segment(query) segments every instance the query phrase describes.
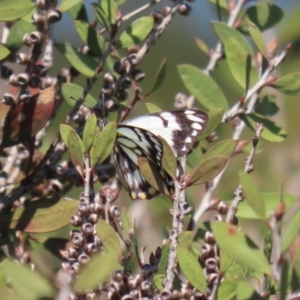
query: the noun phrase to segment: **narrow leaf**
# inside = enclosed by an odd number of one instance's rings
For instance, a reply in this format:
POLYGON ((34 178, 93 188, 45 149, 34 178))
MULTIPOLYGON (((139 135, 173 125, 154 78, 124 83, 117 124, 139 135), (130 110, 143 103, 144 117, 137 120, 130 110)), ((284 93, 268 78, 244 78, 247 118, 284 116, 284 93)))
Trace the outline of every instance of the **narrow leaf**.
POLYGON ((259 216, 263 219, 265 218, 265 214, 264 199, 257 186, 257 183, 254 181, 250 175, 243 172, 239 173, 240 182, 242 186, 244 195, 246 197, 245 201, 246 200, 258 216, 259 216))
POLYGON ((191 173, 191 176, 189 180, 188 185, 194 185, 203 183, 208 181, 212 179, 223 170, 236 148, 237 141, 231 140, 225 140, 215 145, 201 157, 200 161, 191 173))
POLYGON ((204 275, 203 271, 197 259, 186 247, 179 245, 177 251, 177 259, 180 267, 183 273, 189 282, 191 284, 199 291, 205 293, 207 288, 206 283, 206 279, 204 275))
POLYGON ((93 256, 87 264, 82 268, 78 274, 75 279, 74 287, 77 292, 82 293, 86 292, 88 290, 95 290, 100 285, 109 279, 113 273, 117 270, 122 268, 117 264, 117 258, 115 253, 98 253, 94 256, 93 256))
POLYGON ((89 150, 93 142, 97 124, 97 117, 94 115, 96 114, 91 114, 87 120, 84 128, 82 140, 83 141, 84 149, 85 151, 89 150))
POLYGON ((271 86, 275 88, 281 92, 287 95, 299 95, 300 93, 300 72, 295 72, 297 73, 290 74, 277 80, 274 82, 273 82, 271 86))
POLYGON ((182 246, 186 248, 189 248, 191 245, 193 241, 195 235, 194 232, 190 231, 182 231, 179 235, 178 239, 178 243, 182 246))
POLYGON ((257 109, 256 108, 256 113, 266 116, 272 116, 277 114, 279 110, 279 108, 276 103, 277 96, 275 95, 269 94, 271 95, 265 95, 261 100, 257 109))
POLYGON ((163 110, 159 108, 159 107, 152 103, 146 102, 145 101, 145 105, 149 113, 155 113, 160 112, 163 110))
MULTIPOLYGON (((75 84, 71 83, 66 83, 62 85, 62 95, 64 99, 69 106, 73 108, 76 103, 76 101, 80 99, 80 98, 83 94, 84 90, 83 88, 75 84)), ((93 108, 97 103, 96 99, 94 99, 89 93, 85 98, 84 102, 83 104, 89 108, 93 108)))
POLYGON ((14 212, 3 215, 0 220, 0 229, 5 230, 8 228, 25 232, 37 233, 42 232, 47 232, 54 231, 65 226, 70 223, 70 218, 73 216, 77 209, 78 205, 78 201, 65 198, 61 198, 57 203, 53 203, 53 199, 45 199, 42 201, 36 201, 28 203, 25 207, 21 207, 15 210, 14 212))
POLYGON ((99 56, 105 51, 105 41, 102 35, 98 34, 95 28, 89 24, 90 23, 83 21, 77 20, 75 21, 74 22, 75 28, 80 37, 84 43, 88 45, 89 49, 95 54, 99 56))
POLYGON ((99 23, 109 32, 111 32, 111 29, 109 21, 107 18, 107 15, 106 15, 104 10, 102 6, 96 3, 92 3, 95 14, 96 17, 99 23))
POLYGON ((256 123, 262 123, 264 126, 261 136, 264 139, 273 142, 280 142, 284 141, 287 136, 287 132, 277 124, 274 122, 268 119, 263 116, 256 114, 252 113, 254 114, 249 114, 241 116, 242 119, 249 128, 254 132, 255 132, 256 128, 256 123))
POLYGON ((294 240, 298 233, 300 228, 300 211, 298 210, 293 216, 282 236, 281 251, 282 255, 283 254, 287 251, 291 244, 294 240))
POLYGON ((219 108, 227 109, 228 107, 227 101, 222 91, 212 78, 204 73, 203 71, 191 65, 179 65, 178 68, 179 74, 184 84, 190 93, 195 96, 199 103, 206 107, 206 108, 211 110, 219 108))
POLYGON ((74 129, 67 125, 61 123, 60 128, 60 133, 63 140, 66 145, 67 145, 70 157, 71 160, 78 172, 83 176, 84 156, 84 149, 82 141, 74 129))
MULTIPOLYGON (((265 193, 261 195, 263 195, 263 199, 265 210, 265 215, 266 219, 270 217, 278 206, 280 202, 280 197, 282 196, 276 193, 265 193)), ((237 213, 236 216, 240 218, 255 219, 259 219, 261 218, 257 215, 246 201, 244 201, 239 204, 239 208, 237 213)), ((286 211, 292 207, 295 203, 297 200, 296 196, 288 194, 283 194, 282 197, 285 204, 286 211)))
POLYGON ((248 268, 268 275, 272 274, 270 266, 266 258, 260 249, 235 226, 227 223, 220 222, 211 223, 212 230, 215 238, 221 250, 222 250, 230 257, 241 264, 248 268))
POLYGON ((1 264, 1 268, 5 275, 7 280, 9 277, 10 287, 17 295, 21 296, 23 300, 27 300, 46 298, 54 298, 54 290, 52 286, 48 281, 35 271, 33 271, 26 265, 21 265, 11 261, 7 261, 1 264))
POLYGON ((26 15, 32 11, 35 6, 35 5, 32 1, 28 0, 1 0, 0 3, 0 21, 6 21, 15 20, 20 18, 26 15))
POLYGON ((9 32, 5 46, 9 48, 12 52, 14 52, 18 51, 21 46, 23 46, 23 36, 27 33, 34 31, 36 27, 32 24, 22 19, 20 19, 12 25, 9 31, 9 32))
POLYGON ((196 45, 197 45, 200 50, 208 56, 209 56, 209 50, 208 46, 204 43, 204 41, 199 38, 195 38, 196 45))
POLYGON ((8 49, 4 46, 0 44, 0 60, 2 60, 6 58, 10 53, 10 50, 8 49))
POLYGON ((255 83, 258 77, 258 73, 257 69, 251 67, 251 63, 252 57, 254 53, 251 47, 245 38, 236 30, 222 23, 214 22, 213 27, 216 33, 224 46, 227 61, 231 72, 234 78, 245 91, 251 86, 255 83))
POLYGON ((265 41, 263 37, 261 32, 256 25, 249 20, 248 21, 248 27, 250 35, 255 45, 260 53, 267 59, 268 59, 267 49, 266 46, 265 41))
POLYGON ((162 141, 163 148, 163 152, 162 165, 163 167, 172 178, 175 178, 176 174, 177 164, 177 160, 175 156, 174 155, 173 151, 169 145, 164 139, 160 138, 161 143, 162 141))
POLYGON ((117 126, 115 122, 110 122, 107 126, 106 125, 102 131, 95 134, 92 146, 90 151, 91 165, 93 167, 98 164, 100 163, 108 157, 112 151, 115 141, 116 136, 117 126))
POLYGON ((118 48, 126 48, 137 44, 143 41, 148 35, 151 31, 153 26, 154 21, 152 17, 145 16, 138 19, 129 25, 125 31, 120 36, 116 46, 118 48))
POLYGON ((268 29, 272 28, 276 25, 283 19, 284 13, 282 9, 278 6, 274 4, 268 3, 260 3, 250 6, 246 11, 245 9, 244 14, 240 16, 241 24, 239 28, 238 28, 243 34, 248 33, 248 26, 247 21, 249 20, 256 24, 256 25, 260 31, 264 31, 268 29))
POLYGON ((99 236, 100 240, 104 247, 107 253, 114 253, 117 257, 121 254, 122 250, 120 240, 116 232, 112 226, 108 224, 105 220, 101 219, 99 219, 96 227, 97 235, 99 236))
POLYGON ((116 20, 117 7, 114 1, 112 0, 102 0, 101 2, 101 6, 106 16, 109 23, 111 24, 115 24, 116 20))
POLYGON ((91 77, 93 76, 97 67, 97 63, 89 56, 83 53, 78 52, 76 48, 67 43, 62 43, 58 44, 55 44, 55 46, 61 54, 65 56, 65 57, 72 66, 79 72, 86 76, 91 77))
POLYGON ((200 138, 202 140, 211 134, 217 127, 221 122, 223 117, 224 111, 224 109, 213 109, 215 110, 211 110, 208 112, 209 116, 209 121, 207 126, 201 135, 200 138))
POLYGON ((163 83, 166 75, 167 70, 166 59, 163 59, 163 60, 160 65, 157 73, 155 77, 155 81, 154 81, 153 85, 147 93, 146 91, 145 97, 146 97, 160 88, 160 87, 163 83))
POLYGON ((81 4, 79 3, 83 3, 83 0, 71 0, 73 1, 65 0, 61 0, 61 3, 59 7, 59 10, 63 13, 67 12, 69 10, 76 5, 81 4))

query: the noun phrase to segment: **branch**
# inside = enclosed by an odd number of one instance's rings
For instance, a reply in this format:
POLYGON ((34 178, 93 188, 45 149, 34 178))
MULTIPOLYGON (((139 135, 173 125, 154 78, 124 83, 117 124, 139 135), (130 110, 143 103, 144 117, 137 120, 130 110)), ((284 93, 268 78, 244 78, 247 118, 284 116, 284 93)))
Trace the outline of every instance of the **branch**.
MULTIPOLYGON (((290 44, 282 51, 283 52, 271 60, 269 68, 265 70, 265 73, 261 77, 257 83, 247 93, 244 102, 245 103, 249 101, 248 109, 247 109, 246 113, 250 113, 254 110, 257 98, 257 94, 261 89, 263 87, 268 84, 268 79, 274 69, 283 61, 287 54, 290 48, 290 44)), ((217 175, 213 180, 205 194, 198 209, 197 210, 193 218, 194 224, 198 224, 198 223, 203 215, 210 206, 210 202, 213 194, 219 183, 228 165, 231 160, 229 160, 227 164, 222 171, 222 172, 217 175)), ((236 127, 233 136, 234 141, 240 138, 242 132, 245 127, 245 122, 240 122, 236 127)), ((236 114, 238 105, 237 103, 229 112, 224 115, 223 120, 224 121, 236 114)))

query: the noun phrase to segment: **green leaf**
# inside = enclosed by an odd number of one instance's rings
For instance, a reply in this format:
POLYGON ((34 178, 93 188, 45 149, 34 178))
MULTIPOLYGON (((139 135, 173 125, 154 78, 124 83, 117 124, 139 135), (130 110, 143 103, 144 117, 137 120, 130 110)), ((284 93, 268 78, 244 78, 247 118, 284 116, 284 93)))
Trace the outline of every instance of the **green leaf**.
POLYGON ((253 287, 247 282, 242 281, 241 283, 240 281, 236 288, 237 293, 236 295, 236 299, 239 300, 264 300, 258 295, 257 295, 253 287), (255 295, 253 298, 253 294, 255 293, 255 295))
POLYGON ((12 26, 9 31, 8 37, 5 46, 9 48, 12 52, 15 52, 19 50, 23 44, 23 36, 27 33, 34 31, 36 27, 33 25, 22 19, 21 19, 12 25, 12 26))
POLYGON ((218 4, 220 7, 227 11, 228 11, 228 1, 226 0, 210 0, 208 1, 216 5, 218 4))
POLYGON ((155 113, 163 111, 159 108, 159 107, 152 103, 145 102, 145 105, 149 113, 155 113))
POLYGON ((160 88, 160 87, 163 83, 166 75, 167 70, 166 59, 163 59, 163 60, 160 65, 157 73, 155 77, 155 80, 152 86, 149 90, 150 91, 146 92, 144 97, 146 97, 160 88))
POLYGON ((256 113, 257 113, 261 115, 268 116, 272 116, 277 114, 279 110, 279 108, 276 103, 277 96, 275 95, 265 95, 261 100, 258 107, 257 106, 256 113))
POLYGON ((164 288, 163 282, 164 282, 165 275, 163 274, 158 274, 154 275, 154 276, 152 280, 152 282, 156 289, 159 289, 157 290, 162 291, 164 288))
POLYGON ((107 18, 107 19, 110 24, 114 24, 116 23, 116 19, 117 7, 114 1, 112 0, 101 0, 101 6, 107 18))
POLYGON ((75 278, 74 288, 77 292, 82 293, 86 292, 88 290, 95 290, 100 285, 109 279, 114 272, 121 268, 117 263, 117 258, 115 253, 98 253, 93 256, 87 264, 83 266, 83 267, 75 278))
POLYGON ((113 253, 118 257, 122 252, 122 250, 120 241, 119 237, 113 227, 107 223, 106 222, 105 220, 101 219, 99 219, 96 227, 97 235, 99 236, 100 240, 104 247, 107 253, 113 253))
POLYGON ((260 249, 235 226, 231 224, 220 222, 211 223, 212 230, 215 238, 220 249, 224 251, 227 255, 239 263, 252 270, 271 275, 272 273, 271 268, 266 258, 260 249))
MULTIPOLYGON (((89 21, 87 13, 86 8, 83 2, 81 4, 81 2, 71 7, 68 11, 68 12, 73 20, 78 20, 86 22, 90 22, 89 21)), ((71 4, 69 0, 64 0, 67 2, 71 4)))
POLYGON ((204 293, 206 292, 206 279, 203 272, 202 268, 197 259, 186 247, 179 245, 177 249, 177 258, 180 268, 182 272, 189 282, 191 284, 198 290, 204 293))
POLYGON ((11 289, 24 300, 29 300, 45 298, 54 298, 54 289, 48 281, 35 271, 33 271, 26 265, 21 265, 11 261, 5 261, 5 263, 1 263, 1 268, 4 273, 9 280, 11 289))
POLYGON ((209 121, 207 126, 201 135, 200 138, 202 140, 211 134, 217 127, 221 122, 223 117, 224 111, 224 109, 213 109, 215 110, 211 110, 208 112, 209 116, 209 121))
POLYGON ((249 20, 248 21, 248 29, 251 37, 256 47, 261 54, 267 59, 268 59, 267 49, 266 46, 265 41, 261 32, 257 26, 249 20))
POLYGON ((145 16, 140 18, 136 20, 132 23, 127 28, 120 36, 116 46, 118 48, 127 48, 137 44, 143 41, 148 35, 151 31, 154 23, 154 21, 152 17, 145 16))
POLYGON ((26 15, 32 11, 36 4, 29 0, 0 0, 0 21, 6 21, 15 20, 20 18, 26 15))
POLYGON ((300 228, 300 210, 298 210, 293 216, 283 234, 282 234, 281 253, 283 254, 287 251, 291 244, 294 240, 298 233, 300 228))
POLYGON ((70 223, 70 218, 74 215, 77 209, 78 205, 78 201, 70 199, 62 198, 54 204, 53 199, 45 199, 42 201, 36 201, 28 203, 25 207, 21 207, 17 208, 14 212, 5 214, 1 216, 0 221, 0 229, 6 231, 8 228, 25 232, 37 233, 44 232, 48 232, 57 230, 70 223))
POLYGON ((266 233, 264 240, 264 248, 263 248, 265 256, 266 256, 269 261, 271 261, 271 257, 273 245, 273 240, 271 232, 270 231, 266 233))
POLYGON ((247 174, 241 171, 239 174, 240 182, 242 186, 244 196, 246 197, 245 201, 246 200, 258 216, 260 216, 263 220, 265 217, 265 212, 264 201, 263 197, 258 188, 256 183, 249 174, 247 174))
POLYGON ((161 249, 161 258, 158 265, 156 274, 159 274, 165 276, 166 271, 167 269, 169 256, 170 250, 170 241, 169 241, 163 245, 161 249))
POLYGON ((249 114, 241 116, 242 119, 249 128, 254 132, 256 131, 256 123, 262 123, 264 126, 261 136, 264 139, 273 142, 280 142, 284 141, 287 136, 287 132, 277 124, 274 122, 268 119, 263 116, 256 114, 252 113, 254 114, 249 114))
POLYGON ((90 115, 86 122, 83 133, 82 139, 85 151, 89 150, 93 142, 95 133, 96 132, 97 122, 97 118, 95 114, 94 113, 90 115))
POLYGON ((210 51, 207 45, 206 45, 204 41, 199 38, 195 38, 196 45, 197 45, 200 50, 208 56, 210 55, 210 51))
POLYGON ((248 28, 247 21, 249 20, 257 26, 260 31, 264 31, 273 27, 279 23, 283 19, 284 13, 280 7, 274 4, 266 3, 260 3, 250 7, 242 13, 242 15, 238 18, 243 21, 238 29, 244 33, 248 33, 248 28))
POLYGON ((84 147, 82 141, 74 129, 67 125, 61 123, 60 128, 60 133, 62 138, 68 149, 71 161, 78 172, 83 176, 84 167, 84 147))
POLYGON ((126 2, 126 0, 115 0, 116 5, 119 6, 126 2))
POLYGON ((99 131, 95 133, 95 134, 93 142, 90 152, 91 166, 93 167, 98 164, 100 163, 108 157, 112 151, 115 142, 117 129, 117 126, 115 122, 110 122, 99 134, 99 131))
POLYGON ((223 44, 229 68, 234 78, 245 91, 251 86, 255 83, 258 77, 258 72, 256 68, 252 68, 251 64, 252 56, 255 54, 249 44, 243 36, 236 30, 223 23, 213 22, 213 28, 223 44))
POLYGON ((122 207, 121 212, 121 218, 122 228, 123 238, 125 242, 125 243, 129 242, 131 238, 129 237, 132 235, 133 231, 133 224, 132 219, 130 214, 126 208, 127 207, 122 207))
POLYGON ((191 173, 189 181, 187 185, 195 185, 203 183, 208 181, 214 178, 217 174, 221 172, 226 165, 228 161, 231 157, 236 148, 237 141, 233 140, 225 140, 218 143, 209 149, 201 158, 197 165, 191 173))
POLYGON ((184 247, 189 248, 191 245, 193 241, 195 235, 193 231, 183 231, 179 234, 178 239, 178 244, 184 247))
POLYGON ((96 3, 92 3, 95 14, 96 17, 99 23, 109 32, 111 32, 111 27, 108 19, 104 10, 102 6, 96 3))
POLYGON ((55 46, 61 54, 63 54, 70 64, 79 72, 86 76, 91 77, 93 76, 97 67, 97 63, 89 56, 83 53, 78 52, 74 46, 73 48, 70 44, 66 43, 61 43, 59 44, 55 44, 55 46))
POLYGON ((75 28, 80 37, 85 44, 88 45, 89 49, 95 54, 99 56, 105 51, 106 43, 102 35, 98 34, 97 33, 96 29, 87 22, 78 20, 74 21, 75 28))
MULTIPOLYGON (((75 84, 71 83, 66 83, 62 85, 62 96, 69 106, 73 108, 75 106, 77 99, 78 101, 83 94, 84 90, 82 87, 81 87, 75 84)), ((83 103, 86 107, 93 108, 97 103, 96 99, 95 99, 91 96, 88 94, 85 98, 84 103, 83 103)))
POLYGON ((73 1, 65 0, 61 0, 61 5, 60 3, 59 10, 63 13, 64 13, 68 11, 75 6, 79 4, 83 3, 83 0, 71 0, 73 1))
MULTIPOLYGON (((278 206, 280 202, 280 199, 281 195, 276 193, 265 193, 261 195, 263 195, 265 211, 265 215, 266 219, 270 217, 274 212, 278 206)), ((236 214, 236 216, 240 218, 255 219, 260 219, 260 218, 253 210, 246 201, 244 201, 239 204, 239 208, 236 214)), ((294 204, 297 200, 296 196, 287 194, 282 195, 285 205, 286 211, 294 205, 294 204)))
POLYGON ((163 167, 172 178, 175 178, 176 174, 177 164, 177 160, 175 156, 174 157, 174 153, 170 146, 164 139, 160 138, 159 138, 162 144, 163 148, 163 152, 162 165, 163 167))
POLYGON ((10 50, 8 49, 4 46, 0 44, 0 60, 2 60, 6 58, 10 53, 10 50))
POLYGON ((195 96, 199 103, 209 109, 212 110, 219 108, 228 109, 227 101, 222 91, 212 78, 206 74, 201 70, 191 65, 179 65, 178 68, 179 74, 184 84, 190 93, 195 96))
POLYGON ((295 72, 297 73, 290 74, 286 76, 276 80, 277 81, 273 82, 271 86, 274 88, 287 95, 299 95, 300 93, 300 72, 295 72))
POLYGON ((231 278, 227 279, 226 276, 223 280, 222 278, 222 283, 221 283, 219 288, 218 289, 218 295, 217 293, 218 299, 226 300, 230 300, 235 299, 234 296, 236 295, 237 281, 237 280, 239 280, 238 276, 236 279, 231 278))

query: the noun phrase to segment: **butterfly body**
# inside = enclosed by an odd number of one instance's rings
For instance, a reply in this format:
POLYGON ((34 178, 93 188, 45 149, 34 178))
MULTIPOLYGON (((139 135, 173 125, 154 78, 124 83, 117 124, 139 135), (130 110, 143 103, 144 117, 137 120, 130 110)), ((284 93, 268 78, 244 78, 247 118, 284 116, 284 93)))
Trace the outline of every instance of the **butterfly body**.
POLYGON ((172 195, 174 192, 174 183, 172 177, 167 173, 162 164, 163 150, 161 139, 165 140, 172 150, 174 155, 178 159, 187 154, 191 149, 198 136, 202 133, 206 126, 208 121, 208 115, 200 110, 192 109, 185 109, 151 114, 131 119, 123 123, 118 126, 117 135, 114 152, 115 165, 121 181, 133 200, 145 199, 149 199, 162 193, 166 193, 172 195), (145 178, 139 167, 139 159, 145 158, 156 175, 159 187, 151 185, 145 178))

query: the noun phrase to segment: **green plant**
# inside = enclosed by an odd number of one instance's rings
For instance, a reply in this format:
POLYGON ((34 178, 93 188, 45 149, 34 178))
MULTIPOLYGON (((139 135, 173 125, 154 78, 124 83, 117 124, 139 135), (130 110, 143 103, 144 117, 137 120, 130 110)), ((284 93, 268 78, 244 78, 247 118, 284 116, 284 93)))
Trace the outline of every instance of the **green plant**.
MULTIPOLYGON (((196 142, 190 155, 177 158, 169 142, 144 131, 141 135, 155 151, 164 153, 154 158, 137 142, 131 143, 132 130, 126 135, 120 131, 122 124, 140 103, 150 114, 160 112, 161 108, 151 102, 153 94, 164 87, 168 78, 166 58, 156 66, 151 86, 142 90, 142 81, 146 74, 141 68, 141 61, 147 61, 147 53, 160 42, 159 38, 175 17, 189 16, 192 11, 190 4, 177 0, 156 11, 161 1, 152 1, 126 14, 122 13, 124 0, 104 0, 93 4, 93 21, 89 21, 84 1, 49 1, 1 0, 0 5, 0 18, 7 33, 0 48, 1 79, 8 79, 8 92, 1 91, 0 116, 0 174, 1 278, 0 293, 6 299, 278 299, 298 299, 300 267, 298 250, 300 221, 297 197, 281 191, 263 193, 254 178, 257 154, 266 148, 262 141, 273 144, 286 141, 287 132, 271 118, 280 112, 274 90, 287 95, 299 95, 300 71, 283 76, 275 73, 293 49, 292 44, 286 44, 279 52, 277 38, 266 45, 262 33, 278 24, 284 16, 280 6, 262 1, 209 1, 218 13, 219 21, 225 14, 227 22, 212 22, 212 27, 219 41, 213 51, 201 40, 195 39, 197 46, 207 57, 207 68, 201 69, 189 64, 179 64, 176 69, 190 96, 178 93, 170 108, 189 109, 199 105, 209 114, 201 113, 203 125, 197 132, 202 143, 196 142), (144 204, 145 214, 133 217, 134 212, 121 186, 110 157, 111 151, 118 151, 119 138, 126 138, 126 147, 141 154, 129 175, 135 175, 137 166, 149 186, 168 195, 144 204), (53 22, 59 28, 62 14, 70 14, 76 31, 84 44, 78 49, 69 43, 53 43, 50 29, 53 22), (151 210, 165 231, 153 234, 153 242, 143 240, 142 222, 150 224, 146 230, 157 229, 156 222, 148 221, 151 210), (56 77, 49 75, 52 67, 60 68, 53 55, 55 47, 72 67, 61 69, 56 77), (220 87, 230 73, 230 88, 238 90, 239 99, 229 104, 226 89, 220 87), (40 149, 41 144, 47 141, 47 133, 52 123, 56 134, 48 148, 40 149), (17 75, 5 65, 8 61, 16 62, 24 68, 17 75), (216 189, 223 183, 228 184, 233 199, 216 189), (217 67, 218 63, 227 63, 225 76, 217 67), (231 133, 221 133, 226 123, 231 125, 231 133), (211 72, 219 70, 221 80, 213 79, 211 72), (166 185, 167 180, 174 182, 174 191, 166 185), (247 160, 233 165, 240 155, 247 160), (252 225, 255 239, 248 237, 252 225), (145 247, 151 247, 148 260, 145 247), (63 115, 65 123, 59 122, 59 115, 63 115), (22 45, 28 46, 30 51, 23 51, 22 45), (81 78, 88 78, 85 83, 79 84, 81 78), (237 182, 234 189, 229 181, 237 182), (223 174, 231 174, 228 180, 223 174), (76 199, 68 199, 71 193, 76 199)), ((127 167, 119 166, 123 184, 132 179, 122 175, 127 167)), ((139 198, 150 195, 142 191, 139 198)))

